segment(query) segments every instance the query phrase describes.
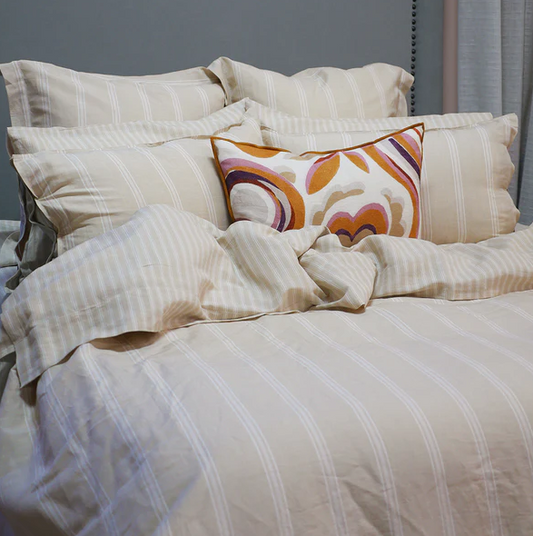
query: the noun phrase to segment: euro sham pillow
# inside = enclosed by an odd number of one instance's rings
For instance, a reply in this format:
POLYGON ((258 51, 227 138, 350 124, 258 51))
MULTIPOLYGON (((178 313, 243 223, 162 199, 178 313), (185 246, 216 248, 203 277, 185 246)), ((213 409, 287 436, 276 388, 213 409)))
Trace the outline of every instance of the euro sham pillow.
MULTIPOLYGON (((13 155, 12 161, 22 180, 31 193, 37 205, 53 226, 57 234, 57 251, 59 255, 85 241, 126 222, 139 209, 150 204, 164 204, 188 211, 213 223, 224 230, 230 223, 223 191, 213 157, 209 136, 184 138, 150 144, 112 148, 102 148, 90 150, 46 151, 30 154, 13 155)), ((254 119, 248 119, 241 124, 224 130, 224 135, 232 139, 250 139, 261 142, 259 125, 254 119)))
POLYGON ((343 69, 330 67, 310 68, 290 76, 258 68, 221 56, 208 67, 219 79, 226 93, 228 105, 246 97, 277 110, 298 116, 320 118, 335 118, 354 117, 365 118, 399 116, 407 116, 408 110, 405 96, 414 80, 411 75, 399 67, 381 63, 371 64, 361 68, 343 69))
POLYGON ((337 235, 344 246, 351 246, 370 234, 386 234, 394 236, 415 238, 419 237, 420 215, 419 182, 422 163, 423 124, 418 124, 367 144, 328 152, 309 152, 298 155, 282 149, 243 143, 219 137, 212 137, 213 149, 223 184, 230 213, 235 221, 248 220, 267 225, 281 232, 313 225, 326 225, 332 233, 337 235))
POLYGON ((516 115, 512 114, 495 119, 489 114, 454 114, 369 120, 321 120, 292 117, 249 103, 248 113, 261 121, 263 142, 267 145, 285 148, 295 153, 310 151, 323 151, 338 147, 347 147, 368 142, 378 136, 382 136, 419 121, 425 124, 424 157, 421 179, 421 206, 422 224, 420 238, 439 244, 460 242, 465 243, 478 242, 496 236, 513 232, 519 217, 519 212, 507 190, 515 170, 508 151, 517 133, 518 123, 516 115))
POLYGON ((27 60, 22 60, 0 65, 0 71, 5 80, 12 126, 52 127, 57 126, 70 127, 144 120, 190 120, 202 118, 222 108, 226 102, 224 92, 216 77, 207 69, 200 67, 158 75, 140 76, 121 76, 79 72, 51 64, 27 60))

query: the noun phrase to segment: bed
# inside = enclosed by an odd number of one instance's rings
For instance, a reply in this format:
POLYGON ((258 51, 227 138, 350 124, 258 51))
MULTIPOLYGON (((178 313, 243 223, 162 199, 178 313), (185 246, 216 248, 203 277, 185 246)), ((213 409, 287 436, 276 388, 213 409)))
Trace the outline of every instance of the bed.
POLYGON ((514 171, 507 151, 516 133, 516 117, 491 118, 490 114, 408 117, 407 95, 413 77, 401 69, 381 64, 353 70, 311 69, 290 78, 220 57, 211 66, 143 79, 81 73, 30 61, 1 65, 11 103, 10 153, 21 182, 24 225, 5 224, 1 279, 10 287, 1 313, 0 490, 0 529, 15 535, 353 535, 495 535, 525 536, 533 533, 533 226, 515 229, 518 213, 506 191, 514 171), (346 204, 375 194, 361 212, 367 220, 353 232, 346 204), (367 175, 382 183, 379 196, 359 184, 367 175), (357 191, 343 187, 346 172, 357 176, 357 191))

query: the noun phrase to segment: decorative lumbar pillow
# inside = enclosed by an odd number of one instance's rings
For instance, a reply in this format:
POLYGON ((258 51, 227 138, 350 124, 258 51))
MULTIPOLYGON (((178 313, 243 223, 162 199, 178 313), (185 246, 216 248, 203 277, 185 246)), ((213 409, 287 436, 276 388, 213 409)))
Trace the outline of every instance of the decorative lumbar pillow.
POLYGON ((291 117, 252 103, 247 112, 261 122, 263 143, 270 146, 283 147, 294 153, 309 151, 324 151, 341 146, 346 147, 365 143, 377 137, 386 135, 420 120, 425 124, 424 150, 424 162, 421 178, 421 208, 422 222, 420 238, 439 244, 461 242, 465 243, 478 242, 496 236, 513 232, 519 217, 519 212, 507 190, 513 177, 514 169, 508 150, 516 135, 518 126, 516 114, 511 114, 494 119, 488 114, 450 114, 439 116, 428 116, 366 120, 322 120, 291 117))
POLYGON ((234 220, 249 220, 267 225, 280 231, 300 228, 311 225, 326 225, 330 231, 338 236, 342 244, 348 246, 371 234, 387 234, 395 236, 418 238, 420 226, 419 184, 422 162, 422 144, 425 127, 420 123, 367 144, 328 152, 309 152, 297 155, 283 149, 238 142, 219 137, 211 138, 213 149, 225 190, 229 211, 234 220))
POLYGON ((216 77, 207 69, 200 67, 165 74, 145 76, 119 76, 80 72, 46 63, 26 60, 21 60, 0 65, 0 71, 5 80, 12 125, 44 127, 62 126, 66 127, 125 122, 141 120, 189 120, 202 118, 222 108, 225 102, 224 92, 216 77))
POLYGON ((337 118, 350 117, 369 118, 407 115, 407 103, 405 97, 414 80, 411 75, 399 67, 381 63, 372 64, 361 68, 343 69, 330 67, 310 68, 289 77, 272 71, 260 69, 222 56, 207 67, 220 79, 227 96, 228 103, 233 103, 246 97, 277 110, 298 116, 318 118, 337 118))
MULTIPOLYGON (((222 229, 226 229, 230 222, 223 190, 213 156, 209 135, 191 138, 183 138, 152 144, 113 148, 102 148, 90 150, 46 151, 30 154, 13 155, 12 161, 22 180, 31 193, 36 204, 53 226, 57 234, 57 250, 59 255, 85 241, 126 222, 139 209, 150 204, 166 204, 195 214, 210 221, 222 229)), ((261 142, 260 130, 257 122, 250 118, 239 125, 223 130, 224 135, 237 140, 252 139, 261 142)))

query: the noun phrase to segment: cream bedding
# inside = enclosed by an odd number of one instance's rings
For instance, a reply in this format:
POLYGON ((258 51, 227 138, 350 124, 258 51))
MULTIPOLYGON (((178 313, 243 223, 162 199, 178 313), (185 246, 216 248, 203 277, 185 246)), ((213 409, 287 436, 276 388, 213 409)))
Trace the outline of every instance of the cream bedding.
POLYGON ((426 242, 382 236, 369 237, 350 250, 340 247, 336 238, 320 227, 284 233, 244 221, 223 232, 194 216, 162 205, 141 209, 129 223, 76 247, 29 276, 4 304, 1 321, 18 354, 0 406, 0 509, 18 534, 135 535, 429 535, 531 535, 533 526, 533 228, 478 244, 439 246, 426 242))

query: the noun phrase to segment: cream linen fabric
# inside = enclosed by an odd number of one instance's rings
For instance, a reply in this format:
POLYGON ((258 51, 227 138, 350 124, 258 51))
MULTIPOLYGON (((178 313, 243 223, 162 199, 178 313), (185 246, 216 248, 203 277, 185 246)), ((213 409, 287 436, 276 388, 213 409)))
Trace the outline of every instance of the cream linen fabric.
POLYGON ((243 100, 220 110, 202 119, 186 121, 141 121, 67 128, 63 127, 44 128, 30 127, 9 127, 7 139, 9 154, 19 154, 34 153, 51 150, 87 150, 131 146, 142 144, 166 142, 173 139, 196 136, 210 135, 243 122, 247 101, 243 100))
MULTIPOLYGON (((127 147, 105 148, 82 151, 46 151, 33 154, 15 155, 12 163, 35 199, 38 206, 57 231, 57 249, 59 254, 103 232, 125 223, 138 209, 151 204, 165 203, 207 219, 222 228, 226 228, 230 222, 223 191, 213 157, 209 135, 192 138, 182 138, 159 143, 127 147)), ((237 127, 221 129, 218 133, 236 140, 250 140, 261 143, 260 128, 255 120, 249 118, 237 127)), ((122 130, 115 130, 114 135, 128 133, 122 130)), ((90 135, 84 138, 88 144, 90 135)))
POLYGON ((277 110, 299 116, 321 118, 333 118, 356 117, 365 118, 399 116, 407 116, 407 104, 405 96, 414 80, 411 75, 399 67, 381 63, 346 70, 330 67, 310 68, 289 77, 272 71, 261 69, 220 56, 208 67, 219 79, 226 93, 228 103, 232 103, 246 97, 277 110))
POLYGON ((475 245, 436 246, 426 242, 384 237, 367 237, 368 252, 343 250, 320 227, 282 234, 244 221, 223 234, 207 223, 167 207, 148 207, 130 223, 73 250, 31 275, 7 301, 2 315, 11 336, 18 337, 17 371, 12 371, 0 408, 0 509, 10 523, 26 534, 144 535, 149 534, 332 536, 364 535, 529 536, 533 527, 532 429, 533 405, 533 291, 518 292, 470 302, 414 298, 375 299, 357 313, 317 310, 216 324, 235 315, 309 307, 310 303, 333 305, 340 295, 354 306, 367 300, 375 280, 378 295, 387 294, 386 274, 410 282, 405 289, 443 297, 446 292, 496 293, 531 286, 533 229, 475 245), (18 375, 25 383, 29 365, 61 358, 69 356, 20 390, 18 375), (416 271, 400 262, 383 267, 373 262, 394 251, 402 260, 419 261, 416 271), (132 333, 105 340, 100 338, 141 327, 165 330, 154 334, 132 333), (163 225, 167 231, 158 242, 151 239, 163 225), (186 328, 166 330, 170 327, 201 321, 186 328), (354 278, 346 280, 347 264, 353 269, 354 278), (66 340, 78 347, 68 354, 66 340))
POLYGON ((477 123, 485 118, 486 114, 453 114, 441 116, 426 116, 372 120, 364 122, 340 121, 291 120, 281 115, 276 116, 265 109, 253 105, 248 112, 262 122, 263 142, 267 145, 284 148, 298 154, 307 151, 323 151, 362 144, 414 123, 423 122, 425 126, 424 153, 421 181, 421 238, 437 243, 475 242, 514 231, 519 213, 507 191, 514 172, 508 149, 512 143, 517 131, 517 117, 513 114, 477 123), (286 130, 294 132, 302 128, 305 134, 286 134, 286 130), (336 132, 331 130, 342 126, 342 130, 336 132))
POLYGON ((208 70, 202 67, 158 75, 142 76, 119 76, 80 72, 36 61, 22 60, 0 65, 0 71, 5 81, 9 104, 12 126, 63 127, 126 122, 140 120, 188 120, 202 118, 222 108, 225 100, 224 92, 217 80, 208 70))
MULTIPOLYGON (((1 313, 3 303, 10 293, 9 283, 17 272, 17 260, 15 252, 15 248, 18 238, 20 226, 20 222, 12 221, 0 220, 0 311, 1 313)), ((9 338, 4 330, 0 320, 0 400, 1 400, 8 374, 15 361, 14 349, 9 338)), ((2 521, 0 518, 0 534, 5 535, 2 531, 2 521)))
MULTIPOLYGON (((1 313, 3 303, 9 295, 11 291, 8 286, 9 282, 13 277, 17 270, 17 259, 15 249, 18 238, 20 226, 20 222, 12 221, 0 220, 0 311, 1 313)), ((0 320, 0 401, 8 372, 13 363, 12 356, 6 358, 7 355, 14 350, 8 337, 3 328, 0 320)))
POLYGON ((276 312, 306 311, 311 307, 356 310, 368 304, 371 299, 405 295, 454 300, 468 300, 492 297, 510 292, 533 289, 533 226, 524 231, 476 244, 435 245, 429 242, 383 235, 371 235, 350 248, 343 247, 337 236, 330 234, 325 226, 313 226, 281 233, 265 225, 244 221, 235 223, 225 232, 206 220, 166 205, 156 205, 139 210, 127 224, 91 240, 33 274, 6 302, 1 319, 18 353, 17 369, 22 385, 29 383, 81 343, 132 331, 160 332, 201 321, 225 321, 276 312), (45 305, 55 296, 62 296, 53 315, 45 305), (68 317, 69 329, 62 328, 68 317))

